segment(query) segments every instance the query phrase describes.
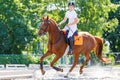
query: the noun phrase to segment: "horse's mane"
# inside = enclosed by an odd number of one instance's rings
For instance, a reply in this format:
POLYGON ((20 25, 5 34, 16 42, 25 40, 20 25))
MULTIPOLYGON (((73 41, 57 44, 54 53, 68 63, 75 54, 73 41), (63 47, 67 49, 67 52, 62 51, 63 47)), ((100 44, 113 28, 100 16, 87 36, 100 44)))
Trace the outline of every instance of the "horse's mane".
POLYGON ((53 19, 49 19, 51 22, 52 20, 52 24, 53 23, 57 26, 56 20, 55 22, 53 19))
POLYGON ((60 31, 60 27, 59 29, 57 22, 52 19, 48 19, 57 27, 60 31))

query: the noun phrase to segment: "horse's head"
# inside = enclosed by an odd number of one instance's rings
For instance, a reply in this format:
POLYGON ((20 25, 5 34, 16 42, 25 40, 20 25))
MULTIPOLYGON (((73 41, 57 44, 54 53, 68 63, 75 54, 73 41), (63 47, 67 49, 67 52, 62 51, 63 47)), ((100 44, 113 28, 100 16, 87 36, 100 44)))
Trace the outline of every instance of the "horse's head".
POLYGON ((43 17, 42 24, 41 22, 39 33, 38 33, 40 36, 46 34, 44 33, 48 32, 50 24, 50 21, 48 15, 47 17, 43 17))

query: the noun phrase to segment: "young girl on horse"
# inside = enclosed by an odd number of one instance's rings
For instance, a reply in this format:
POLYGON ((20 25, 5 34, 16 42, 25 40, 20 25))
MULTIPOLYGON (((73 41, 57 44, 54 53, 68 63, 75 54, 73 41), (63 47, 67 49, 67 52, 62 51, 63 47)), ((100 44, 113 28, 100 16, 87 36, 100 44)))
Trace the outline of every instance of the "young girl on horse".
POLYGON ((79 18, 78 20, 77 15, 74 9, 75 7, 75 3, 73 2, 69 2, 68 5, 68 9, 69 9, 66 13, 64 19, 58 24, 59 26, 67 21, 67 18, 69 20, 68 24, 64 27, 63 31, 68 31, 68 33, 67 37, 70 48, 68 53, 71 54, 73 53, 73 48, 74 42, 73 44, 74 38, 74 33, 78 30, 77 27, 77 23, 79 22, 79 18))

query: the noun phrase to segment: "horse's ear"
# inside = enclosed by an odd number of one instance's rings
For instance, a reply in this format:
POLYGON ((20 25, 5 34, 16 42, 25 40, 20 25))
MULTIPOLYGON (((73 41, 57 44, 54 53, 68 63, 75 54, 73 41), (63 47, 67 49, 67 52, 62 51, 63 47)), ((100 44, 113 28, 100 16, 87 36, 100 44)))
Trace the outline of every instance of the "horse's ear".
POLYGON ((46 16, 46 19, 49 20, 49 16, 46 16))

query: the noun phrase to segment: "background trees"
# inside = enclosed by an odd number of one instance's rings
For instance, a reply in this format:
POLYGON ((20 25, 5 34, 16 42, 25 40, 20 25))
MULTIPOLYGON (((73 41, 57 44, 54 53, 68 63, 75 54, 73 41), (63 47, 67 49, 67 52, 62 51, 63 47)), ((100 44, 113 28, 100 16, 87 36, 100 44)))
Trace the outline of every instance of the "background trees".
MULTIPOLYGON (((38 35, 37 33, 39 29, 39 27, 41 20, 42 16, 48 15, 58 23, 59 22, 62 20, 65 14, 65 12, 67 9, 67 4, 69 0, 64 1, 56 0, 0 0, 0 53, 15 53, 19 54, 24 52, 31 53, 38 53, 39 47, 40 49, 40 44, 44 44, 43 43, 41 39, 38 35)), ((120 19, 119 15, 120 9, 119 4, 119 0, 104 0, 106 1, 100 0, 75 0, 76 4, 76 10, 80 19, 80 23, 78 25, 79 31, 85 31, 89 32, 94 35, 102 37, 110 42, 110 49, 113 51, 120 51, 120 47, 118 46, 120 43, 119 38, 120 30, 120 19)), ((63 28, 65 24, 60 27, 61 28, 63 28)), ((47 41, 47 38, 44 39, 47 41)))
POLYGON ((115 10, 111 10, 109 13, 109 18, 108 19, 109 23, 107 25, 103 30, 103 38, 107 40, 108 42, 109 40, 110 46, 110 50, 113 52, 120 52, 120 45, 119 47, 120 43, 120 8, 119 4, 120 6, 120 1, 118 0, 111 0, 112 4, 113 2, 115 6, 116 4, 117 8, 115 10), (116 20, 114 23, 113 20, 116 20))
POLYGON ((31 2, 30 0, 1 0, 0 3, 0 53, 8 53, 6 54, 16 53, 18 54, 27 49, 31 49, 29 44, 33 41, 34 41, 34 38, 36 38, 36 33, 35 35, 36 29, 35 30, 36 26, 35 14, 37 10, 37 12, 39 11, 38 6, 40 6, 36 4, 31 2))

